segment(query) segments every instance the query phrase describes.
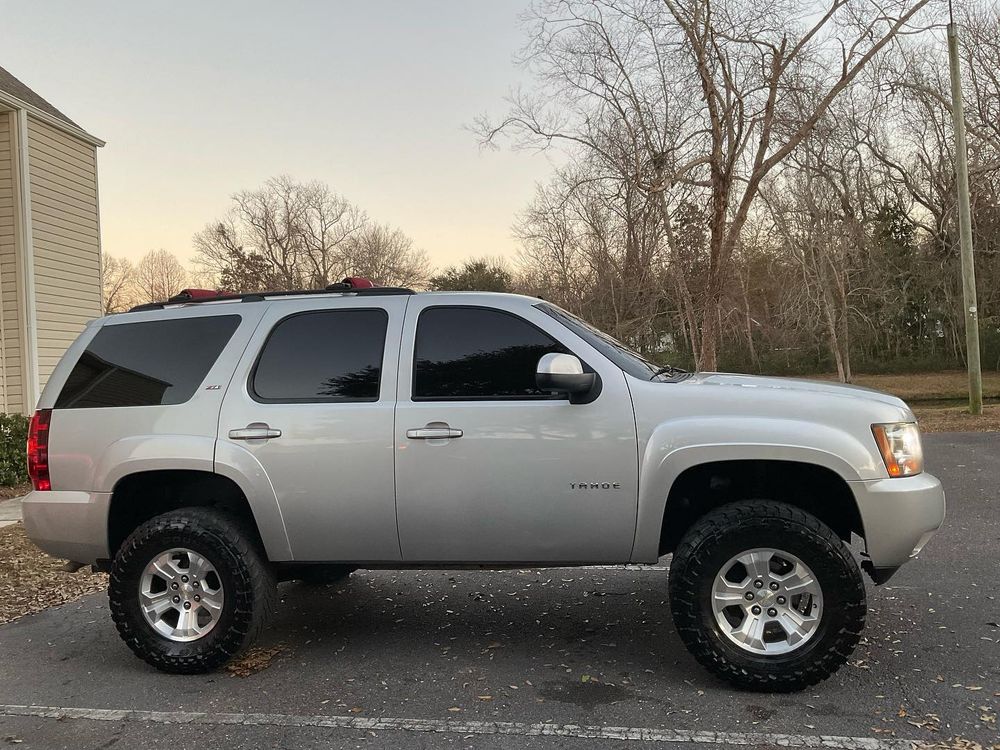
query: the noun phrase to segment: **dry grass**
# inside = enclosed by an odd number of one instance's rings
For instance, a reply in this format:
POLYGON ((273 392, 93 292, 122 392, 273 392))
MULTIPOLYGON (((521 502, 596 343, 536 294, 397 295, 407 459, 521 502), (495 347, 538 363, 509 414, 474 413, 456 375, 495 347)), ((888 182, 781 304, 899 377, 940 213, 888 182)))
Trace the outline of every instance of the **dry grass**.
POLYGON ((1000 431, 1000 405, 986 405, 981 416, 975 417, 970 414, 967 407, 922 408, 917 403, 913 408, 922 432, 985 432, 1000 431))
MULTIPOLYGON (((904 399, 913 409, 924 432, 970 431, 975 432, 1000 431, 1000 405, 987 404, 982 415, 974 418, 967 410, 968 380, 966 371, 955 370, 930 373, 865 375, 856 375, 852 383, 892 394, 904 399)), ((983 372, 983 395, 985 400, 1000 400, 1000 372, 983 372)), ((834 379, 835 375, 818 376, 823 379, 834 379)))
MULTIPOLYGON (((967 399, 968 390, 968 379, 965 371, 954 370, 931 373, 855 375, 852 383, 893 394, 909 402, 955 400, 967 399)), ((983 394, 986 399, 1000 399, 1000 372, 990 371, 983 373, 983 394)), ((836 375, 819 375, 819 379, 835 379, 836 375)))
POLYGON ((74 600, 84 595, 106 589, 108 580, 106 574, 93 574, 87 567, 75 573, 66 572, 64 561, 46 555, 28 540, 22 524, 18 523, 0 529, 0 624, 12 621, 22 616, 74 600))

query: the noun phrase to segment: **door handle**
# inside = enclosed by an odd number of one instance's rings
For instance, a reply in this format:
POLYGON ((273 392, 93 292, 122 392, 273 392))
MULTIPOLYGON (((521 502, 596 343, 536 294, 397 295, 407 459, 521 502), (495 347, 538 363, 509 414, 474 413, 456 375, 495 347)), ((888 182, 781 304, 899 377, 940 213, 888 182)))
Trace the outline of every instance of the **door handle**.
POLYGON ((440 439, 459 438, 464 435, 464 431, 460 429, 456 429, 448 427, 431 427, 427 427, 407 430, 406 435, 408 439, 440 439))
POLYGON ((228 434, 231 440, 252 440, 276 438, 281 436, 281 430, 271 428, 265 423, 251 423, 244 428, 230 430, 228 434))

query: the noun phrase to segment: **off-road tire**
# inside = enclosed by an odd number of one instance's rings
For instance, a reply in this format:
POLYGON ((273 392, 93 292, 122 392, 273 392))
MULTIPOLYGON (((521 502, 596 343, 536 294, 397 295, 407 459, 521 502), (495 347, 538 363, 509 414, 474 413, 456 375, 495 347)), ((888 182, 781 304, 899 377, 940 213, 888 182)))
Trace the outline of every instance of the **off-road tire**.
POLYGON ((155 517, 140 526, 126 539, 115 556, 110 577, 109 594, 111 614, 120 636, 136 655, 159 670, 170 673, 193 674, 214 670, 239 654, 254 641, 275 609, 277 596, 275 575, 253 535, 234 518, 214 509, 195 507, 171 511, 155 517), (174 642, 157 633, 146 621, 139 604, 140 577, 146 565, 159 554, 174 547, 190 549, 208 558, 218 571, 225 593, 223 610, 215 627, 202 638, 189 642, 174 642))
POLYGON ((799 691, 829 677, 847 661, 859 641, 866 616, 866 594, 861 573, 852 552, 830 528, 812 515, 788 504, 763 500, 748 500, 725 505, 705 515, 685 535, 674 553, 669 572, 669 598, 675 626, 687 649, 707 670, 740 689, 775 692, 799 691), (712 612, 711 593, 714 578, 729 559, 748 549, 769 547, 795 554, 812 570, 822 588, 824 603, 820 624, 814 635, 797 649, 782 655, 756 655, 740 648, 723 635, 712 612))

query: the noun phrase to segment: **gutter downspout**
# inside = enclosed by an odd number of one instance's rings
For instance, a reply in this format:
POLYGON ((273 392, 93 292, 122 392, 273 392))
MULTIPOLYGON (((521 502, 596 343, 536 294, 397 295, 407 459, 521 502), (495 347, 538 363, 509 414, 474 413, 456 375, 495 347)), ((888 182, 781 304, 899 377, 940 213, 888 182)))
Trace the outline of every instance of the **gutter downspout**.
POLYGON ((29 166, 28 116, 25 109, 17 109, 18 180, 18 194, 20 206, 20 230, 18 234, 21 264, 21 284, 23 291, 24 310, 25 360, 23 395, 23 407, 28 415, 34 411, 40 394, 40 386, 38 362, 37 317, 31 206, 31 192, 29 166))

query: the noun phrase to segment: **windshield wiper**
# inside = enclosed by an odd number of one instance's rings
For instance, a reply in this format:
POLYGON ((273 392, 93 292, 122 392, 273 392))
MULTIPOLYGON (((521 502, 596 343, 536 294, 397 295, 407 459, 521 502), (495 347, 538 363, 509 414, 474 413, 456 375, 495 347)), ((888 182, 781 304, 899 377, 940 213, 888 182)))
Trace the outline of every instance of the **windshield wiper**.
POLYGON ((684 374, 689 374, 688 371, 668 364, 658 369, 651 375, 650 380, 651 380, 661 375, 666 374, 671 375, 669 376, 684 374))

